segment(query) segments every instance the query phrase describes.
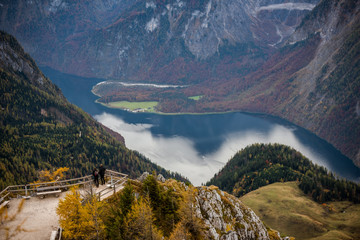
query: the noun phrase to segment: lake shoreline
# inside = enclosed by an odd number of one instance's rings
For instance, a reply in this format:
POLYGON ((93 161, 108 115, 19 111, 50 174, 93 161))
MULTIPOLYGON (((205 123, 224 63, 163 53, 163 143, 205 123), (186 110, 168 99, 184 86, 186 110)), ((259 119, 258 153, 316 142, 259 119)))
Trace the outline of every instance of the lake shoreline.
MULTIPOLYGON (((259 115, 270 116, 276 118, 278 118, 285 121, 289 121, 288 120, 280 118, 280 117, 273 115, 261 112, 254 112, 239 110, 228 111, 210 112, 175 112, 171 113, 156 111, 156 110, 152 112, 141 111, 141 113, 146 114, 150 114, 167 115, 171 116, 184 115, 216 115, 234 113, 239 113, 255 115, 259 115)), ((135 111, 127 110, 123 108, 110 106, 109 104, 98 101, 100 99, 97 99, 96 101, 95 99, 95 103, 99 104, 107 108, 112 109, 116 109, 125 111, 133 113, 139 113, 139 111, 135 111)), ((101 97, 102 96, 96 95, 94 92, 93 94, 99 97, 101 97)))

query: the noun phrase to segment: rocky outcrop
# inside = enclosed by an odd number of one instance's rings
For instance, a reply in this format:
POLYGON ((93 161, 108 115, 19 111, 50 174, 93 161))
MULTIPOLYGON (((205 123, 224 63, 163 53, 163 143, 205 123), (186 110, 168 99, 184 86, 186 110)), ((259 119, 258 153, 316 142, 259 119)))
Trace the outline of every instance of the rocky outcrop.
POLYGON ((295 30, 301 20, 302 16, 314 8, 317 1, 290 1, 285 3, 281 1, 252 1, 246 0, 238 1, 230 0, 226 1, 214 0, 210 0, 206 5, 204 11, 193 10, 191 17, 186 24, 183 36, 186 45, 195 56, 201 59, 205 59, 219 52, 219 47, 226 42, 231 44, 256 43, 256 44, 274 46, 281 43, 289 37, 295 30))
POLYGON ((143 182, 150 174, 147 172, 143 172, 143 173, 140 177, 139 176, 137 180, 140 180, 138 181, 143 182))
POLYGON ((162 174, 159 174, 157 177, 157 181, 159 181, 163 183, 166 181, 166 180, 162 174))
POLYGON ((49 81, 41 72, 32 59, 28 54, 24 52, 23 48, 20 46, 15 38, 1 31, 0 32, 0 69, 3 70, 5 69, 10 72, 14 74, 20 74, 26 77, 30 82, 32 84, 40 89, 41 89, 55 95, 63 100, 65 99, 58 88, 49 81))
POLYGON ((208 234, 211 239, 231 240, 240 239, 269 239, 268 231, 257 215, 252 210, 247 207, 238 199, 231 195, 224 192, 213 186, 208 187, 201 187, 197 188, 198 191, 195 197, 195 213, 197 217, 201 219, 209 230, 208 234))

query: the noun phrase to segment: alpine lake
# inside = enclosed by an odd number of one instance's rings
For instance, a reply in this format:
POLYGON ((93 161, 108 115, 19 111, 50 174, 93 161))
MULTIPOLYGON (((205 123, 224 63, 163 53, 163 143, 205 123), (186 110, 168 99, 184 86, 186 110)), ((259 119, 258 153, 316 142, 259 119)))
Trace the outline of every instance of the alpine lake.
POLYGON ((155 163, 168 170, 179 173, 186 177, 196 186, 205 183, 217 173, 236 152, 254 143, 278 143, 288 145, 299 151, 313 162, 326 168, 340 177, 355 181, 360 182, 360 169, 353 164, 353 162, 330 144, 308 131, 285 120, 268 115, 237 112, 233 113, 209 114, 188 114, 166 115, 151 113, 135 113, 119 109, 108 108, 94 101, 99 98, 91 92, 93 86, 105 80, 90 78, 84 78, 61 73, 43 66, 42 70, 46 76, 50 78, 53 83, 60 87, 63 93, 68 100, 90 114, 99 122, 122 135, 128 148, 139 152, 155 163))

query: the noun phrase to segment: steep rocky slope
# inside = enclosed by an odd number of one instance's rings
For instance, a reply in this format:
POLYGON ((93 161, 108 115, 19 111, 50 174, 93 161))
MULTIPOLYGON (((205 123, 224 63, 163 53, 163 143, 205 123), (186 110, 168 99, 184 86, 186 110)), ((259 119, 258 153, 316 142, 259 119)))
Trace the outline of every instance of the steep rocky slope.
POLYGON ((314 57, 310 63, 300 71, 294 74, 296 85, 297 83, 298 93, 301 97, 292 99, 291 104, 295 109, 299 109, 298 114, 286 114, 286 118, 296 121, 325 139, 327 139, 354 160, 356 164, 360 167, 360 116, 359 112, 360 92, 360 26, 359 22, 360 16, 360 1, 323 1, 321 5, 310 15, 292 38, 291 41, 296 41, 305 37, 309 38, 314 32, 320 33, 321 40, 314 57))
POLYGON ((267 112, 285 118, 310 130, 331 143, 354 161, 360 167, 360 120, 359 116, 360 86, 359 76, 360 56, 360 46, 359 42, 360 32, 360 2, 348 0, 340 1, 323 0, 303 22, 280 53, 273 56, 257 73, 247 76, 257 84, 245 91, 244 95, 239 97, 240 106, 254 110, 267 112))
POLYGON ((53 66, 52 61, 63 62, 58 53, 69 47, 74 48, 69 57, 73 57, 77 50, 83 43, 89 34, 99 29, 103 28, 117 20, 119 14, 133 4, 136 0, 98 0, 92 1, 82 0, 78 1, 60 0, 46 0, 36 1, 30 0, 22 1, 0 0, 0 29, 9 33, 15 36, 30 55, 36 60, 38 64, 47 64, 53 66))

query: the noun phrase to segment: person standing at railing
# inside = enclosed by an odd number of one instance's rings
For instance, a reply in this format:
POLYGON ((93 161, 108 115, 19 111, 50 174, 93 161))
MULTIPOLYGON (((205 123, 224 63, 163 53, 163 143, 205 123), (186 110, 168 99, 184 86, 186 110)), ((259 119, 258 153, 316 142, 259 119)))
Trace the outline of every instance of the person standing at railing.
POLYGON ((105 167, 103 167, 103 164, 100 164, 99 171, 101 182, 102 185, 106 184, 105 183, 105 177, 104 179, 105 175, 105 171, 106 171, 105 167))
POLYGON ((95 167, 93 171, 94 182, 97 188, 98 186, 99 188, 99 174, 97 169, 95 167))

